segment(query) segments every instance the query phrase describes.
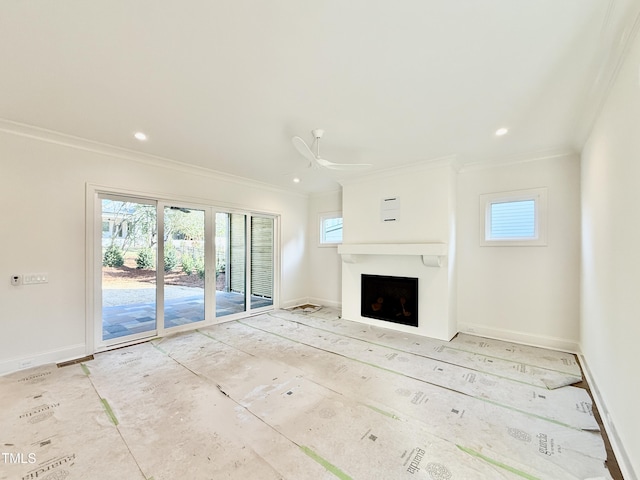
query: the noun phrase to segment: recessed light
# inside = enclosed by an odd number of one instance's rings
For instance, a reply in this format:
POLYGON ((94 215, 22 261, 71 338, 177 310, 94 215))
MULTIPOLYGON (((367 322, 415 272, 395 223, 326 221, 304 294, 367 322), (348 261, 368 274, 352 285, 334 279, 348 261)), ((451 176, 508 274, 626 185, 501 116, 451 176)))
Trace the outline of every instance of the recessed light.
POLYGON ((499 128, 495 133, 496 136, 502 136, 508 133, 508 129, 503 127, 504 128, 499 128))
POLYGON ((297 177, 295 177, 294 179, 293 177, 293 182, 296 183, 300 183, 301 179, 297 177))
POLYGON ((143 141, 147 140, 147 136, 145 133, 141 132, 136 132, 134 135, 135 138, 141 141, 143 141))

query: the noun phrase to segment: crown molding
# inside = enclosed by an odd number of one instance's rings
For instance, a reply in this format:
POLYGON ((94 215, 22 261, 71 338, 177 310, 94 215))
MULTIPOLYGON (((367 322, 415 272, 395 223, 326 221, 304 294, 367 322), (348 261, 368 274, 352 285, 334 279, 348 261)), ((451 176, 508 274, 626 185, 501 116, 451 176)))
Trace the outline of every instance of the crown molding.
POLYGON ((602 61, 591 85, 587 91, 584 103, 575 136, 576 143, 581 146, 588 140, 622 68, 632 45, 640 30, 640 6, 633 0, 627 1, 628 5, 624 5, 625 0, 610 0, 601 30, 599 43, 601 47, 598 56, 602 61))
POLYGON ((310 193, 309 196, 311 198, 320 198, 337 195, 341 195, 342 193, 342 189, 340 188, 334 188, 334 189, 315 192, 310 193))
POLYGON ((451 167, 456 173, 461 169, 456 155, 445 156, 409 164, 377 170, 368 174, 364 174, 354 178, 340 180, 339 182, 342 186, 361 183, 366 181, 384 179, 394 176, 405 174, 410 174, 419 173, 443 167, 451 167))
MULTIPOLYGON (((252 188, 256 188, 305 198, 336 194, 341 192, 341 188, 325 191, 308 193, 288 189, 203 167, 188 164, 174 160, 110 145, 50 130, 0 118, 0 132, 33 139, 35 140, 99 154, 185 173, 237 184, 252 188)), ((575 150, 564 148, 527 153, 495 160, 487 159, 470 163, 461 163, 457 155, 448 155, 401 166, 387 168, 353 178, 340 180, 339 184, 343 186, 371 180, 382 179, 398 175, 419 173, 443 167, 450 167, 457 173, 500 167, 567 156, 573 156, 579 154, 575 150)))
POLYGON ((212 179, 275 192, 302 197, 308 197, 307 193, 288 189, 204 167, 193 165, 167 158, 144 153, 94 141, 38 127, 0 118, 0 132, 28 138, 43 142, 112 157, 176 171, 189 174, 208 177, 212 179))
POLYGON ((571 148, 560 147, 560 148, 537 151, 509 156, 491 160, 487 159, 463 164, 459 171, 459 173, 511 166, 565 157, 578 158, 579 152, 571 148))

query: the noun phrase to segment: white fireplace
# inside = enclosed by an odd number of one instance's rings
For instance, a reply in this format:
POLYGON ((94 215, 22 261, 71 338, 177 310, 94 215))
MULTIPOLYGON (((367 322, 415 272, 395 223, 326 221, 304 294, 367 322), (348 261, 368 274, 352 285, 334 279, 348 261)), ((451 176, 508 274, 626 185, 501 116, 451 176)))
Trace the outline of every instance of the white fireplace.
POLYGON ((441 243, 428 244, 343 244, 337 248, 343 259, 342 274, 342 283, 343 299, 342 316, 347 319, 444 340, 450 340, 457 331, 452 308, 448 255, 448 245, 441 243), (362 275, 372 275, 416 278, 418 286, 417 309, 419 313, 417 327, 395 323, 362 315, 362 275))
POLYGON ((457 332, 455 309, 455 195, 457 175, 449 160, 371 176, 343 183, 344 243, 337 248, 342 258, 342 317, 347 319, 449 341, 457 332), (362 274, 369 275, 416 278, 418 286, 418 326, 405 325, 362 315, 362 274))

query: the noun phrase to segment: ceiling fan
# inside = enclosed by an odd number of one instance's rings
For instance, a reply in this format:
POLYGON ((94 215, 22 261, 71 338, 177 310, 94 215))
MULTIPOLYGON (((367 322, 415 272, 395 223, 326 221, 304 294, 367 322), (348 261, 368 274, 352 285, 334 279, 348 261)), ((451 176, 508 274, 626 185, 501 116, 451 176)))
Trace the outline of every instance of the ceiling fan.
POLYGON ((310 161, 310 166, 318 166, 333 170, 359 170, 367 168, 371 166, 371 164, 365 163, 349 164, 339 163, 335 163, 325 159, 320 156, 320 151, 319 144, 325 130, 320 129, 315 129, 311 131, 315 141, 310 146, 301 138, 295 135, 292 139, 292 143, 301 155, 310 161), (315 143, 315 154, 312 149, 312 148, 315 143))

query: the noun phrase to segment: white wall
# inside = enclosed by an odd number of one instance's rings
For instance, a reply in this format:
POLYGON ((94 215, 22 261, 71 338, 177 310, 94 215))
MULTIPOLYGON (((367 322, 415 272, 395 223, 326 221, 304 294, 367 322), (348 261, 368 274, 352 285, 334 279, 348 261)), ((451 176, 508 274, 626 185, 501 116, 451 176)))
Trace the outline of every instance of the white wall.
POLYGON ((623 443, 626 453, 618 450, 618 458, 628 470, 625 478, 635 478, 631 470, 640 476, 640 422, 638 412, 638 401, 640 395, 638 342, 640 338, 640 219, 638 196, 640 189, 640 84, 638 74, 640 66, 640 36, 637 35, 582 154, 582 297, 581 344, 587 368, 595 382, 595 386, 602 401, 601 410, 605 419, 609 419, 614 427, 609 433, 618 446, 623 443))
POLYGON ((337 252, 337 246, 320 246, 319 242, 320 232, 320 216, 329 212, 342 212, 342 190, 337 190, 320 194, 314 194, 309 199, 308 252, 309 270, 309 299, 311 303, 328 306, 340 307, 342 302, 341 279, 341 270, 342 264, 341 259, 337 252))
MULTIPOLYGON (((40 364, 85 355, 85 188, 88 183, 153 194, 177 197, 213 204, 281 215, 282 247, 282 263, 281 305, 294 304, 307 296, 307 265, 306 261, 308 204, 307 197, 239 181, 234 181, 202 171, 188 171, 160 166, 158 162, 129 160, 117 157, 114 150, 103 149, 103 153, 16 135, 0 131, 0 194, 3 228, 0 237, 0 280, 1 329, 0 342, 0 372, 18 369, 28 359, 40 364), (14 287, 9 284, 10 274, 47 272, 49 276, 49 284, 14 287)), ((86 143, 77 144, 94 148, 86 143)))
POLYGON ((421 167, 398 169, 388 173, 343 183, 344 243, 407 243, 448 242, 450 231, 451 189, 452 167, 448 163, 444 166, 436 165, 425 165, 421 167), (380 222, 380 203, 382 198, 398 197, 400 201, 401 216, 399 222, 380 222))
POLYGON ((458 263, 458 330, 504 339, 577 352, 579 336, 579 315, 580 183, 579 158, 569 156, 496 167, 462 171, 459 175, 457 207, 458 215, 457 247, 458 263), (538 187, 548 187, 548 246, 512 247, 480 246, 480 213, 479 198, 481 194, 527 189, 538 187))

